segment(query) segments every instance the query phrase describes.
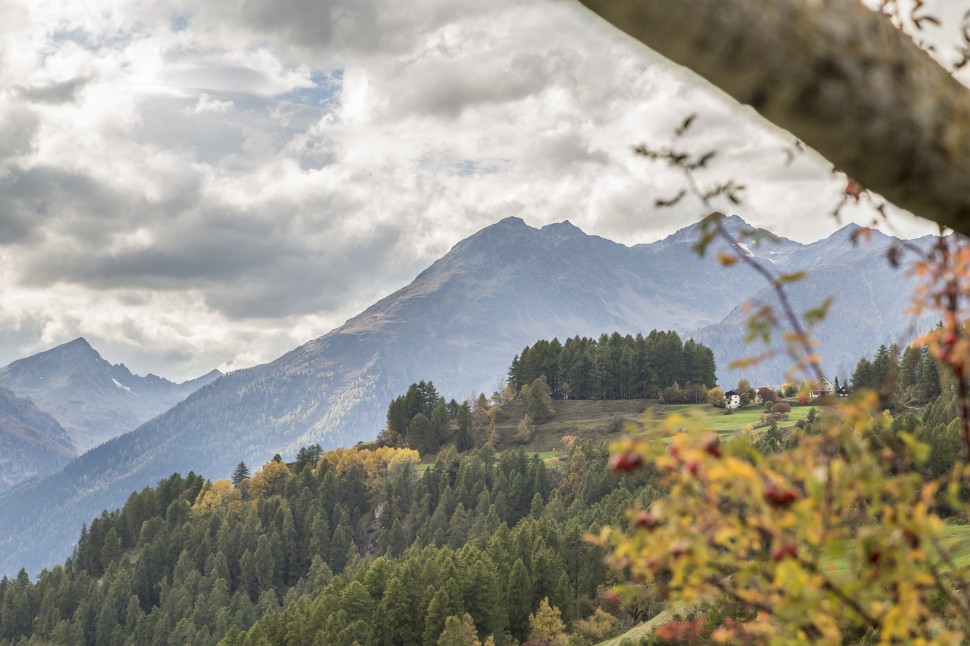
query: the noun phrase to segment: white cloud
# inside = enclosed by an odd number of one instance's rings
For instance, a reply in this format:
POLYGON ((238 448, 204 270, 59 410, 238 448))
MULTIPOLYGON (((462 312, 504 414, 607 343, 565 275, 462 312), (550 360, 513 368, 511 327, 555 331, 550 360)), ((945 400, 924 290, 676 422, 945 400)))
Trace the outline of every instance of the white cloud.
POLYGON ((195 114, 200 114, 208 112, 223 113, 227 112, 234 105, 232 101, 221 101, 210 96, 210 95, 203 93, 199 98, 195 105, 190 110, 186 110, 186 113, 195 114))
POLYGON ((663 145, 686 114, 699 112, 697 127, 682 143, 696 150, 714 146, 720 153, 708 179, 730 175, 749 186, 743 217, 796 239, 813 239, 838 227, 827 215, 840 190, 822 162, 807 156, 786 167, 782 148, 790 143, 679 72, 570 2, 334 0, 153 1, 111 0, 54 4, 0 1, 0 43, 0 285, 5 297, 0 319, 0 364, 81 334, 132 369, 185 379, 215 366, 228 370, 267 360, 333 327, 409 280, 459 240, 505 216, 516 215, 537 226, 567 218, 587 231, 630 244, 654 240, 700 217, 700 205, 688 200, 668 211, 655 211, 653 201, 677 192, 683 181, 675 172, 633 155, 632 146, 643 141, 663 145))

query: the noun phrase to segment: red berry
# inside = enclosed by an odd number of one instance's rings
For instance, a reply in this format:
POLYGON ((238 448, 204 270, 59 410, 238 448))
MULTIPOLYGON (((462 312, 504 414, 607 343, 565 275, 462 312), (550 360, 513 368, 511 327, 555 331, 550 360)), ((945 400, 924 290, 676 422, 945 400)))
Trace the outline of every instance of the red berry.
POLYGON ((797 499, 797 495, 794 491, 787 489, 781 489, 772 484, 770 484, 764 488, 763 496, 766 502, 771 506, 777 508, 785 508, 791 505, 797 499))
POLYGON ((658 526, 660 522, 657 518, 648 512, 644 511, 638 515, 635 521, 635 526, 640 529, 652 529, 658 526))
POLYGON ((876 546, 869 549, 867 555, 868 562, 873 565, 877 564, 881 558, 882 554, 882 549, 876 546))
POLYGON ((774 547, 771 552, 771 556, 774 561, 780 561, 788 557, 794 557, 797 552, 797 546, 793 543, 787 543, 783 545, 774 547))
POLYGON ((720 458, 722 454, 719 442, 719 437, 716 435, 711 435, 704 441, 704 448, 707 453, 713 457, 720 458))
POLYGON ((691 475, 696 477, 698 473, 699 469, 699 465, 697 461, 693 460, 688 462, 686 466, 687 470, 691 475))
POLYGON ((628 452, 612 455, 609 461, 608 468, 612 471, 629 471, 641 465, 642 463, 642 457, 636 451, 628 451, 628 452))

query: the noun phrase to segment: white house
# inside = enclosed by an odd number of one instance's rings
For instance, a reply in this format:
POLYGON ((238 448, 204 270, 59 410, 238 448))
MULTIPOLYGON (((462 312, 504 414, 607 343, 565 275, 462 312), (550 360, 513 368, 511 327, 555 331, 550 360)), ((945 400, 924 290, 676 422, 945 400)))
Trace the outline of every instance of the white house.
POLYGON ((741 402, 739 393, 733 390, 725 392, 725 402, 726 408, 731 409, 735 409, 739 407, 741 402))
POLYGON ((822 377, 814 383, 813 383, 811 388, 812 399, 834 394, 835 389, 834 385, 824 377, 822 377))

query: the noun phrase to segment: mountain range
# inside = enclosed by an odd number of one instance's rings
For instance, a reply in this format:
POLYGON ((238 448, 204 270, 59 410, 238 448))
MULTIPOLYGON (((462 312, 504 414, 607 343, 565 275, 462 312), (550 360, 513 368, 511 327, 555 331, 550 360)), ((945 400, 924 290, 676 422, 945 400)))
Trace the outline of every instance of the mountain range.
POLYGON ((145 376, 133 375, 124 364, 111 365, 82 337, 70 342, 26 358, 15 361, 0 369, 0 387, 7 388, 18 396, 30 399, 38 408, 53 416, 68 433, 75 449, 80 453, 131 430, 174 405, 202 386, 222 376, 218 369, 185 383, 175 383, 152 374, 145 376))
MULTIPOLYGON (((699 259, 693 248, 701 234, 695 224, 655 243, 629 247, 587 234, 567 222, 534 229, 518 218, 507 218, 459 243, 409 285, 378 302, 342 326, 266 364, 237 371, 208 384, 132 432, 113 439, 74 460, 62 472, 0 494, 0 573, 11 573, 25 565, 33 571, 63 559, 84 521, 123 502, 127 494, 174 472, 198 471, 212 478, 225 477, 240 460, 253 461, 277 451, 289 457, 301 446, 316 442, 327 448, 373 438, 382 429, 387 403, 418 379, 431 379, 448 398, 490 391, 502 380, 514 354, 541 338, 672 329, 692 334, 715 349, 721 383, 730 387, 741 373, 724 370, 730 358, 756 351, 742 346, 746 316, 743 303, 767 301, 771 294, 763 279, 743 262, 724 269, 716 256, 717 244, 699 259), (26 536, 46 536, 42 546, 26 536)), ((912 335, 910 321, 900 314, 912 290, 912 278, 890 267, 884 256, 893 239, 876 233, 871 244, 854 245, 856 226, 851 224, 827 239, 808 245, 784 239, 746 243, 746 252, 760 265, 782 271, 809 270, 809 277, 790 286, 790 300, 800 312, 832 295, 835 299, 827 320, 818 330, 823 364, 828 371, 844 370, 881 341, 912 335)), ((781 359, 743 373, 754 384, 776 384, 784 378, 781 359)), ((734 233, 749 228, 735 215, 725 222, 734 233)))

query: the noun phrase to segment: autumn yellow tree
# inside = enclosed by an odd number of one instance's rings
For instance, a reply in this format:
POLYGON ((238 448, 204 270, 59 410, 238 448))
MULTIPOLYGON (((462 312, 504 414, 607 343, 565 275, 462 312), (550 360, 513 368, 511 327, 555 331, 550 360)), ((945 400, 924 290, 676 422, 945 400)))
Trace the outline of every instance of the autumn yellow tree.
POLYGON ((242 493, 228 480, 221 479, 214 482, 206 482, 196 498, 193 509, 199 511, 224 508, 228 507, 231 503, 236 502, 242 499, 242 493))
POLYGON ((556 646, 560 646, 566 644, 565 626, 561 618, 560 609, 550 605, 547 596, 541 602, 537 611, 529 616, 530 631, 529 636, 531 640, 556 646))
POLYGON ((283 461, 272 460, 263 465, 262 469, 255 474, 252 478, 249 487, 249 494, 255 498, 264 498, 282 493, 288 479, 292 477, 288 467, 283 461))

